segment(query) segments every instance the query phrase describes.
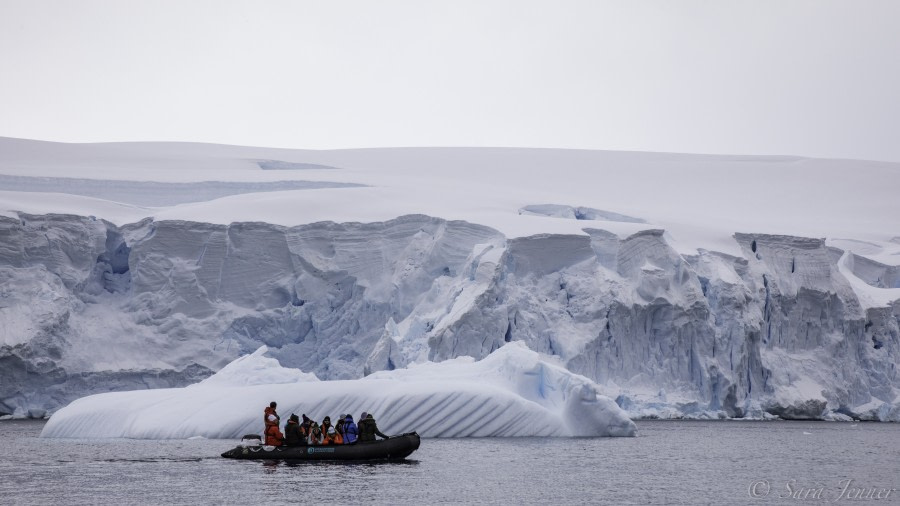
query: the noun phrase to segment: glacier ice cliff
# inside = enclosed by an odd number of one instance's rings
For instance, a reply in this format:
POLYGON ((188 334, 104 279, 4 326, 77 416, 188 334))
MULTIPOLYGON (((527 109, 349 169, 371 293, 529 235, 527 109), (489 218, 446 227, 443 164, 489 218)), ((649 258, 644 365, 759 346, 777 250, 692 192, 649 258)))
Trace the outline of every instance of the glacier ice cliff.
POLYGON ((282 368, 275 360, 264 356, 266 346, 233 362, 211 377, 190 387, 99 394, 79 399, 55 413, 44 427, 41 437, 176 439, 196 437, 231 438, 262 431, 262 399, 276 398, 284 420, 289 413, 307 414, 315 420, 344 413, 376 413, 381 431, 392 434, 415 431, 426 437, 587 436, 635 436, 636 426, 614 401, 599 394, 597 385, 517 343, 511 343, 477 363, 468 357, 436 363, 420 363, 408 369, 380 372, 358 380, 319 381, 316 377, 295 369, 282 368))
POLYGON ((899 420, 900 298, 897 269, 825 244, 823 239, 744 233, 734 234, 741 255, 702 250, 687 256, 673 250, 663 230, 645 230, 626 237, 589 227, 580 235, 541 235, 508 239, 492 228, 414 214, 379 223, 318 223, 289 227, 258 223, 213 224, 149 219, 120 227, 93 217, 21 214, 0 220, 0 415, 52 412, 81 396, 111 391, 180 387, 205 379, 236 358, 265 344, 282 365, 309 371, 324 380, 352 380, 428 361, 440 362, 466 356, 481 360, 510 342, 520 342, 536 352, 556 356, 568 370, 591 379, 633 417, 753 417, 757 418, 899 420))

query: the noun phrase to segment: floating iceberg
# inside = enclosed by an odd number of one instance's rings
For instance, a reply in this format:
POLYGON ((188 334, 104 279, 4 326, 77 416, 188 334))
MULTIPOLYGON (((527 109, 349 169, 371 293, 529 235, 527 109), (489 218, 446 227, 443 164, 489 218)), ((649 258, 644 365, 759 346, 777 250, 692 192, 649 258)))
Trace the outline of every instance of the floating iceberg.
POLYGON ((314 375, 281 367, 276 360, 264 356, 266 346, 225 366, 219 373, 190 387, 100 394, 79 399, 52 415, 40 437, 175 439, 196 437, 233 438, 262 430, 262 408, 274 399, 284 419, 291 413, 304 413, 316 420, 349 412, 356 415, 364 411, 375 413, 382 431, 396 434, 414 430, 424 437, 598 436, 635 436, 636 426, 612 400, 599 394, 597 385, 585 377, 570 372, 550 359, 528 349, 524 344, 512 342, 479 361, 466 356, 439 363, 412 364, 406 369, 379 372, 359 380, 319 381, 314 375))

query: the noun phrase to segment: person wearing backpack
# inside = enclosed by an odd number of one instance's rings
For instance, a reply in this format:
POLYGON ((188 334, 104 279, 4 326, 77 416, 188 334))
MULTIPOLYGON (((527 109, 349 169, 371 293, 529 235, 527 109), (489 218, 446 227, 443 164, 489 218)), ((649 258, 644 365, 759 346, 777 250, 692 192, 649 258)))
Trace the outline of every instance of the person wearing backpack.
POLYGON ((343 431, 343 439, 345 444, 349 444, 357 442, 358 437, 358 426, 354 423, 352 415, 347 414, 344 420, 343 431))

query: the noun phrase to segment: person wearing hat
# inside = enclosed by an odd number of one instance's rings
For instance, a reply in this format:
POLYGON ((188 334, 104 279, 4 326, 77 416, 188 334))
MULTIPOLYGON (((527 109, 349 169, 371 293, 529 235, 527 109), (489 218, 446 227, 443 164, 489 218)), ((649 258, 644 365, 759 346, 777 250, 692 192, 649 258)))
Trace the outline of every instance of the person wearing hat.
POLYGON ((341 414, 337 420, 336 424, 335 425, 335 429, 342 437, 343 439, 344 433, 344 426, 346 414, 341 414))
POLYGON ((322 431, 320 427, 317 422, 312 422, 308 439, 308 445, 321 445, 323 440, 323 435, 322 431))
POLYGON ((307 439, 300 424, 300 418, 295 414, 291 414, 288 421, 285 426, 284 430, 285 438, 285 446, 298 446, 305 445, 307 439))
POLYGON ((358 427, 354 422, 351 414, 346 414, 344 421, 343 430, 343 434, 344 443, 347 444, 355 443, 358 437, 358 427))
POLYGON ((333 427, 331 423, 331 421, 330 416, 325 416, 321 425, 321 429, 323 434, 327 434, 328 429, 333 427))
POLYGON ((376 435, 384 439, 388 439, 390 437, 380 432, 374 419, 371 413, 367 413, 364 419, 361 419, 358 425, 359 437, 359 442, 376 441, 376 435))
POLYGON ((338 445, 343 444, 343 439, 341 435, 335 430, 335 427, 329 426, 323 437, 322 445, 338 445))

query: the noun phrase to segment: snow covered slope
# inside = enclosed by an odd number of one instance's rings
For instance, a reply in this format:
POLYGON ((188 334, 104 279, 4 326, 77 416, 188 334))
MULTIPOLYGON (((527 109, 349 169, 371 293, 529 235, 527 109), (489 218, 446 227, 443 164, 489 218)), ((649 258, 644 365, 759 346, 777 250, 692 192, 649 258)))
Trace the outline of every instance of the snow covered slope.
POLYGON ((284 420, 289 413, 305 413, 315 420, 364 411, 376 414, 382 432, 393 434, 415 431, 426 437, 551 436, 635 436, 636 426, 611 399, 599 395, 594 383, 542 358, 519 343, 511 343, 479 362, 464 358, 433 364, 420 364, 412 369, 378 373, 359 380, 321 382, 299 371, 278 367, 277 362, 264 356, 266 346, 238 360, 207 380, 185 388, 110 393, 81 398, 54 414, 42 431, 42 437, 117 437, 155 439, 174 439, 200 436, 210 438, 236 438, 248 433, 262 432, 262 399, 276 399, 284 420), (246 384, 249 377, 255 384, 246 384))
POLYGON ((592 379, 633 416, 677 416, 900 419, 900 327, 899 168, 897 164, 776 157, 734 157, 585 151, 463 148, 303 151, 190 144, 119 144, 71 145, 0 138, 0 414, 52 411, 82 395, 106 391, 183 386, 198 381, 264 343, 283 365, 313 372, 321 379, 353 379, 422 362, 470 356, 480 360, 513 340, 559 358, 569 370, 592 379))

